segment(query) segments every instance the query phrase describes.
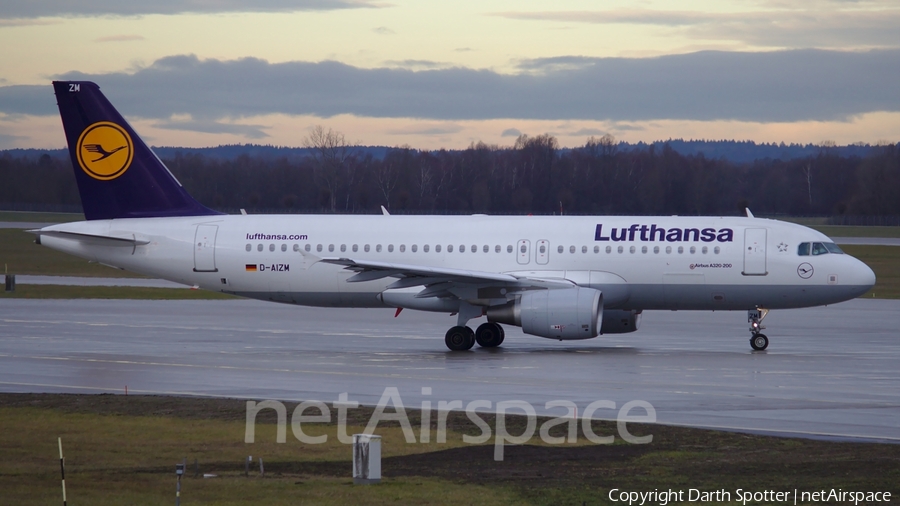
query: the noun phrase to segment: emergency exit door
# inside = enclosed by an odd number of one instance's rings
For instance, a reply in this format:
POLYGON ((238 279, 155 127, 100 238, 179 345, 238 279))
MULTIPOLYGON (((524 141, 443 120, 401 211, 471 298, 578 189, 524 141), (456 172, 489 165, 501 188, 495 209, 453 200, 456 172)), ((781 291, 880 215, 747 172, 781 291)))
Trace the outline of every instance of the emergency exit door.
POLYGON ((218 226, 214 225, 204 225, 202 224, 197 226, 194 242, 194 272, 217 272, 215 257, 215 245, 218 226))

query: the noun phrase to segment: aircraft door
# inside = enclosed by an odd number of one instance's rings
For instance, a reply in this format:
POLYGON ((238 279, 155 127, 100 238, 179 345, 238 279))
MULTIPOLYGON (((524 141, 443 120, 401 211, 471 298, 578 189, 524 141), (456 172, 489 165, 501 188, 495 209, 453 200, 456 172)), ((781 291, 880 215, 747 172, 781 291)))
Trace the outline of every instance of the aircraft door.
POLYGON ((218 226, 201 224, 197 226, 194 241, 194 272, 217 272, 215 260, 215 246, 218 226))
POLYGON ((744 267, 742 273, 744 275, 767 275, 767 270, 766 249, 767 233, 767 229, 763 228, 745 228, 744 259, 744 267))
POLYGON ((518 264, 525 265, 529 264, 530 260, 530 240, 519 240, 516 247, 517 257, 518 264))
POLYGON ((549 259, 550 249, 549 241, 545 240, 538 240, 536 243, 536 254, 535 252, 536 263, 540 265, 544 265, 548 264, 549 259))

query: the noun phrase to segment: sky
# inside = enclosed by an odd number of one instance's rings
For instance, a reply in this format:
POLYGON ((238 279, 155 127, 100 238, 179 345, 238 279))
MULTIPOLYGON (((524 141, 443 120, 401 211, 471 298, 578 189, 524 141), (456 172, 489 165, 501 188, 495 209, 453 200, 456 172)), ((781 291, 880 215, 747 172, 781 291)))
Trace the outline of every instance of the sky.
POLYGON ((793 143, 877 143, 900 142, 900 3, 895 0, 602 0, 453 0, 156 0, 152 2, 119 0, 0 0, 0 148, 64 148, 65 141, 50 81, 74 79, 95 81, 145 140, 151 145, 197 147, 250 143, 300 147, 312 127, 319 125, 341 132, 352 143, 434 149, 462 149, 475 142, 508 146, 520 135, 556 135, 561 146, 574 147, 606 134, 627 142, 673 139, 727 139, 793 143))

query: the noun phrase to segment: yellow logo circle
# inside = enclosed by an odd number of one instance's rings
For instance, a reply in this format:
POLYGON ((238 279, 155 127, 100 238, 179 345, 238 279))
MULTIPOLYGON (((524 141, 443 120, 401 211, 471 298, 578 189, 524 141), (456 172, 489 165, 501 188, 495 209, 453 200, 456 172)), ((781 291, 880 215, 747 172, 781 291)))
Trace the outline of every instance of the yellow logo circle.
POLYGON ((90 176, 99 180, 112 180, 122 175, 129 167, 133 158, 133 143, 127 131, 117 124, 110 122, 97 122, 87 127, 80 135, 77 146, 77 154, 79 165, 90 176))

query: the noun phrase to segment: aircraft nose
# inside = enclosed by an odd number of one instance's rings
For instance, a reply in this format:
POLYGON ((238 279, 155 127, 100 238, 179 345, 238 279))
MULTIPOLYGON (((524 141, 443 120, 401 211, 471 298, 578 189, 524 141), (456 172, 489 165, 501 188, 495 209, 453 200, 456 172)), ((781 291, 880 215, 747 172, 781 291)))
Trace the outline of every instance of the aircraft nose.
POLYGON ((876 277, 874 271, 866 264, 858 259, 854 258, 855 261, 850 273, 850 278, 851 284, 864 288, 866 292, 876 284, 876 277))

